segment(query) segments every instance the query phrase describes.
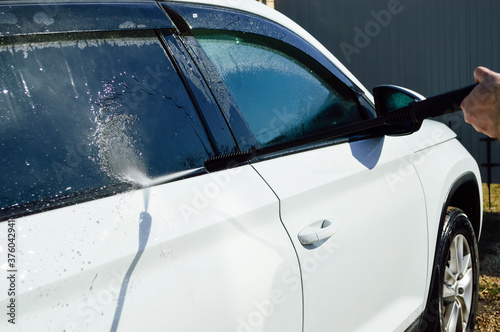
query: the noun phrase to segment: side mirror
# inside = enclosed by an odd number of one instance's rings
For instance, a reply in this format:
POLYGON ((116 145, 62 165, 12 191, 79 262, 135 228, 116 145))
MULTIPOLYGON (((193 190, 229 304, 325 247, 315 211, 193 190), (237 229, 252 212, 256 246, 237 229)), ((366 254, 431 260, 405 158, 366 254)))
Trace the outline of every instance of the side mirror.
MULTIPOLYGON (((414 91, 394 85, 381 85, 373 88, 373 94, 375 102, 376 112, 377 116, 381 117, 396 110, 407 106, 413 102, 418 102, 426 99, 425 97, 414 91)), ((421 123, 416 123, 412 121, 408 121, 400 123, 386 126, 383 130, 385 135, 396 136, 410 134, 420 129, 421 123)))

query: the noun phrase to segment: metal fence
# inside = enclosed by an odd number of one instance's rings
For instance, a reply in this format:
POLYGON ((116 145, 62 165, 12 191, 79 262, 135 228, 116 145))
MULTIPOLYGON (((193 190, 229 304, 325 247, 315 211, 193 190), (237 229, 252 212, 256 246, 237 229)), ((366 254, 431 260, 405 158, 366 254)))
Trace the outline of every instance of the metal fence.
MULTIPOLYGON (((500 72, 500 1, 496 0, 473 1, 469 0, 422 1, 410 0, 361 0, 351 1, 329 0, 274 0, 274 7, 295 21, 307 30, 328 48, 368 89, 380 84, 394 84, 406 87, 428 96, 444 92, 474 83, 473 71, 479 64, 500 72)), ((496 142, 489 143, 491 154, 488 160, 486 136, 478 133, 470 126, 464 122, 461 112, 439 118, 454 130, 462 143, 477 160, 481 167, 483 182, 487 182, 487 164, 500 164, 500 145, 496 142)), ((491 167, 492 182, 500 184, 500 167, 491 167)))

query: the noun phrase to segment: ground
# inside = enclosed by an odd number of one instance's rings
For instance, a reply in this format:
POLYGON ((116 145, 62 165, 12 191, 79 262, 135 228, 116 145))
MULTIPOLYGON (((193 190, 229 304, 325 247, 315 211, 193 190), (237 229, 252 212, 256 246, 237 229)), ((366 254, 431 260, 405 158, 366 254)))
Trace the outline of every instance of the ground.
POLYGON ((491 185, 491 200, 492 204, 490 210, 487 187, 483 185, 484 201, 484 217, 482 234, 479 244, 480 268, 480 286, 479 305, 475 331, 484 332, 500 332, 500 184, 491 185))

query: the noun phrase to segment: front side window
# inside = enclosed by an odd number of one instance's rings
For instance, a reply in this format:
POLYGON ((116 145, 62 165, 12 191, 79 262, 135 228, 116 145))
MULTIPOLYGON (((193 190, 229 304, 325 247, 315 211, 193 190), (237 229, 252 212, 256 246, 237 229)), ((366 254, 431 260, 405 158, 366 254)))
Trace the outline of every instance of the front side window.
POLYGON ((46 36, 7 37, 0 40, 0 142, 2 170, 0 174, 0 205, 2 210, 16 206, 129 183, 202 166, 205 159, 213 155, 211 144, 205 132, 197 112, 178 74, 153 31, 110 33, 87 33, 46 36))
POLYGON ((362 120, 372 116, 364 112, 353 92, 333 75, 301 52, 286 44, 270 38, 251 34, 225 31, 195 30, 194 35, 230 91, 261 148, 284 142, 289 142, 313 134, 362 120))

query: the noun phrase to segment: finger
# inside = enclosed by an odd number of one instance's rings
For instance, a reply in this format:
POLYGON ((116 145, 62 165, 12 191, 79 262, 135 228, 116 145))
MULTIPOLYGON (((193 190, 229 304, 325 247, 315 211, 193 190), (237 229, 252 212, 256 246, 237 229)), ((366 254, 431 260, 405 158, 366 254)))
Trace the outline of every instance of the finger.
POLYGON ((474 71, 474 77, 476 82, 479 83, 480 83, 487 79, 486 78, 492 74, 492 71, 485 67, 479 66, 474 71))

